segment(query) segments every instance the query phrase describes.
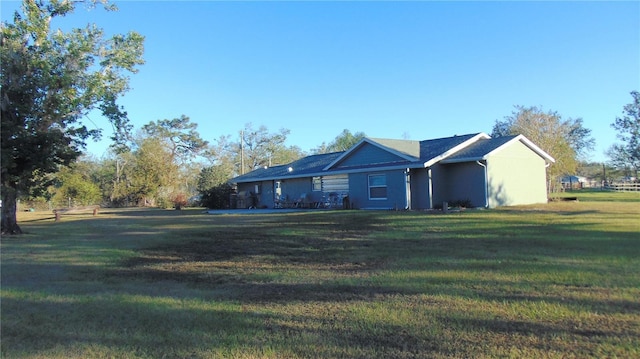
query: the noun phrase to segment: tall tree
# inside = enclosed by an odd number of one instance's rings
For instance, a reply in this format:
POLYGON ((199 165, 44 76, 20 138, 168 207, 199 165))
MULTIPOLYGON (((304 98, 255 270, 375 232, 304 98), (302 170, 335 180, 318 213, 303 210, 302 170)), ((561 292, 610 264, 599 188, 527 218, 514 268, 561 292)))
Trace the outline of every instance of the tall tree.
MULTIPOLYGON (((78 1, 63 1, 23 0, 22 13, 16 12, 13 23, 3 22, 1 26, 0 53, 2 86, 0 95, 1 121, 1 145, 2 233, 19 234, 21 230, 16 221, 16 201, 20 191, 27 191, 35 185, 34 178, 58 171, 59 167, 73 162, 81 153, 87 139, 100 136, 100 130, 90 130, 81 122, 88 112, 97 108, 110 121, 115 130, 114 140, 119 141, 130 127, 126 113, 117 103, 118 97, 128 90, 128 74, 137 72, 136 66, 143 64, 143 37, 135 32, 106 38, 102 30, 95 25, 74 29, 66 33, 60 30, 52 31, 51 23, 54 18, 64 16, 73 12, 78 1)), ((92 8, 99 2, 108 10, 116 9, 106 1, 90 0, 86 2, 92 8)))
POLYGON ((271 165, 286 163, 299 158, 301 151, 291 151, 284 144, 291 130, 281 129, 275 133, 269 133, 268 128, 264 125, 255 130, 249 122, 241 132, 240 153, 241 156, 240 161, 244 166, 240 172, 244 173, 263 166, 273 166, 271 165))
POLYGON ((357 132, 352 134, 348 129, 344 129, 334 140, 327 145, 323 142, 319 147, 313 150, 313 152, 318 154, 325 153, 344 151, 350 148, 364 138, 367 135, 363 132, 357 132))
POLYGON ((188 159, 198 154, 207 147, 208 142, 203 140, 197 130, 197 124, 190 121, 189 117, 183 115, 179 118, 175 118, 171 120, 166 119, 151 122, 143 126, 142 130, 150 137, 162 139, 169 147, 172 155, 172 160, 183 161, 188 159))
POLYGON ((167 160, 171 155, 170 150, 161 139, 149 137, 140 140, 136 150, 132 153, 133 157, 133 162, 127 169, 126 177, 129 190, 129 195, 132 195, 139 204, 146 205, 155 205, 158 198, 168 199, 172 192, 172 188, 179 173, 179 167, 172 161, 167 160))
POLYGON ((594 147, 594 140, 591 136, 591 130, 584 127, 582 118, 565 120, 555 111, 544 111, 536 107, 530 107, 516 106, 516 110, 509 116, 505 117, 503 121, 496 121, 491 135, 495 137, 522 134, 556 159, 556 163, 548 169, 548 174, 553 184, 562 175, 576 173, 579 157, 584 155, 594 147))
POLYGON ((634 171, 637 179, 640 166, 640 93, 636 91, 632 91, 633 102, 623 106, 623 117, 617 117, 612 127, 618 131, 617 136, 623 143, 613 145, 607 152, 614 166, 621 169, 630 169, 634 171))

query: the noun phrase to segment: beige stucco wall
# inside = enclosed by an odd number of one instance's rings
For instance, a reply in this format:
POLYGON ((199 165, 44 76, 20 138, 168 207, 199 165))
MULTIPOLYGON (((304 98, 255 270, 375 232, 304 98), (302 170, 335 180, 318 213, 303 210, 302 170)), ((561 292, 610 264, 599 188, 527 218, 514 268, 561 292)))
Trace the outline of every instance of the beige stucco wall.
POLYGON ((547 203, 547 198, 545 160, 519 141, 502 148, 487 159, 489 207, 517 205, 540 203, 547 203))

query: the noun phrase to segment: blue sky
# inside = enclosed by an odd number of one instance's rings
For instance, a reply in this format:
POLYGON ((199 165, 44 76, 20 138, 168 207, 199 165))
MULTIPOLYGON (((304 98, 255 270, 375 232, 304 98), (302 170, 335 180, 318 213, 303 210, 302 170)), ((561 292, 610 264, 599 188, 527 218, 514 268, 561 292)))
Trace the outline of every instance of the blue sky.
MULTIPOLYGON (((247 122, 256 128, 264 124, 272 133, 282 128, 291 130, 286 145, 296 145, 307 151, 332 140, 345 129, 364 132, 370 137, 424 139, 479 132, 490 132, 495 121, 513 113, 514 105, 537 106, 560 113, 564 118, 582 118, 597 141, 591 160, 604 161, 604 151, 617 140, 610 125, 631 100, 630 91, 640 89, 640 2, 318 2, 116 1, 119 12, 79 9, 52 27, 80 26, 95 22, 108 33, 122 33, 134 30, 145 36, 145 64, 131 79, 131 90, 121 101, 136 128, 155 120, 189 116, 204 139, 213 142, 222 135, 237 135, 247 122)), ((2 1, 2 20, 10 19, 19 2, 2 1)), ((101 157, 109 143, 89 144, 89 151, 101 157)), ((105 139, 110 135, 107 121, 91 114, 95 126, 105 128, 105 139)))

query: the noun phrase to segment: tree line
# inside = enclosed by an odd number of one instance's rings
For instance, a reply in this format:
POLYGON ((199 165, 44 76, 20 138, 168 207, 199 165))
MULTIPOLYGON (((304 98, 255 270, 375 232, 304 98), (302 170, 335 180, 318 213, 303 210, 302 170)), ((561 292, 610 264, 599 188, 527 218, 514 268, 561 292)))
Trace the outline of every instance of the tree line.
MULTIPOLYGON (((52 31, 51 20, 72 13, 81 2, 89 7, 103 6, 109 12, 116 8, 106 0, 64 1, 23 0, 22 12, 15 12, 13 22, 3 22, 0 27, 1 92, 0 97, 1 143, 2 234, 21 234, 16 218, 17 200, 55 207, 102 203, 113 206, 181 206, 197 194, 211 205, 220 205, 229 189, 227 183, 230 178, 260 167, 287 163, 306 155, 299 147, 285 145, 289 130, 281 129, 272 133, 264 126, 255 128, 249 123, 235 135, 222 136, 212 143, 202 139, 195 124, 185 114, 178 118, 152 121, 135 131, 124 108, 118 104, 118 99, 129 90, 129 78, 144 62, 144 37, 136 32, 105 37, 103 30, 92 24, 68 32, 52 31), (87 128, 88 113, 99 110, 113 128, 111 151, 107 158, 95 159, 83 155, 86 141, 100 138, 101 132, 87 128)), ((512 114, 495 122, 492 136, 523 134, 555 158, 557 162, 549 168, 550 183, 555 183, 560 175, 576 173, 579 164, 593 148, 594 140, 581 119, 563 119, 560 114, 535 107, 517 106, 512 114)), ((623 108, 623 114, 612 123, 621 142, 607 151, 612 165, 636 174, 640 165, 639 133, 640 123, 640 95, 632 91, 633 102, 623 108)), ((345 130, 331 142, 320 144, 312 153, 322 153, 346 150, 366 135, 345 130)))

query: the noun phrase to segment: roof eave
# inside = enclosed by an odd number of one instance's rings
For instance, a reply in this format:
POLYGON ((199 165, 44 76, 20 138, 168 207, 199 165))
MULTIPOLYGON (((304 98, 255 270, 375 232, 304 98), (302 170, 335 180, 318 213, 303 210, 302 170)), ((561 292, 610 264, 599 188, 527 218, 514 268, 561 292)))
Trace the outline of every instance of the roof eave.
POLYGON ((426 168, 430 167, 439 162, 455 154, 456 153, 481 139, 488 139, 492 138, 487 134, 482 132, 463 142, 458 145, 453 147, 445 152, 423 163, 423 167, 426 168))
POLYGON ((375 139, 365 137, 358 142, 329 164, 322 169, 325 170, 330 170, 334 166, 340 162, 354 152, 365 143, 365 142, 402 158, 408 161, 413 162, 417 160, 417 158, 389 147, 383 145, 375 141, 375 139))
POLYGON ((485 158, 496 153, 500 151, 508 145, 516 141, 518 141, 522 143, 533 151, 545 160, 548 164, 555 163, 555 159, 523 135, 521 134, 516 136, 512 139, 506 142, 485 155, 485 158))
POLYGON ((535 144, 530 140, 523 135, 518 135, 516 138, 523 142, 526 146, 530 148, 544 159, 549 163, 554 163, 556 162, 554 158, 535 144))

